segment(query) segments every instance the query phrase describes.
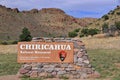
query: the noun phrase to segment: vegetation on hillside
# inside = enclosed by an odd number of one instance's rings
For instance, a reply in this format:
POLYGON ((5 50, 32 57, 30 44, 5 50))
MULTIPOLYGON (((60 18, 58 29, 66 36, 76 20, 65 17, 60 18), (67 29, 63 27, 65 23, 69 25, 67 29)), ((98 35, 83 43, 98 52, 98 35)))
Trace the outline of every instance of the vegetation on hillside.
POLYGON ((30 31, 29 32, 28 28, 24 27, 22 31, 22 33, 19 37, 19 40, 22 41, 31 41, 32 39, 32 37, 30 31))
POLYGON ((105 22, 102 26, 102 33, 104 33, 108 35, 109 36, 119 36, 120 34, 120 20, 119 22, 115 22, 114 25, 110 25, 110 26, 106 23, 105 22))
POLYGON ((108 36, 119 36, 120 34, 120 6, 118 6, 113 10, 112 10, 109 12, 107 12, 109 13, 104 15, 93 23, 89 25, 88 24, 88 28, 96 28, 100 30, 101 32, 102 33, 107 35, 108 36))
POLYGON ((80 28, 77 28, 79 29, 75 29, 74 31, 68 33, 68 36, 74 38, 72 37, 80 36, 78 37, 90 36, 88 35, 94 36, 94 35, 99 33, 100 31, 98 29, 94 29, 90 28, 92 29, 84 28, 80 30, 80 28))

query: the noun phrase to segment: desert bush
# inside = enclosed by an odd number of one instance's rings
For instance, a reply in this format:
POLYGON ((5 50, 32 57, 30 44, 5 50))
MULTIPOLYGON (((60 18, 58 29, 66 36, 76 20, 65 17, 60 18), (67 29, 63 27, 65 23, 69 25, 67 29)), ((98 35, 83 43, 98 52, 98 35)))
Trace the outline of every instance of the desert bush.
POLYGON ((102 26, 102 33, 108 33, 109 31, 109 27, 107 23, 104 23, 102 26))
POLYGON ((74 32, 79 32, 80 30, 80 28, 76 29, 75 28, 74 32))
POLYGON ((79 37, 84 37, 84 34, 82 33, 80 33, 79 37))
POLYGON ((107 14, 110 14, 112 15, 116 12, 112 10, 107 14))
POLYGON ((99 33, 99 30, 97 29, 89 29, 88 31, 88 35, 91 35, 92 36, 99 33))
POLYGON ((91 35, 92 36, 99 33, 101 31, 97 29, 90 29, 84 28, 86 29, 82 29, 81 32, 80 37, 91 35))
POLYGON ((120 12, 116 12, 117 15, 120 15, 120 12))
POLYGON ((17 44, 19 42, 17 41, 12 41, 11 44, 17 44))
POLYGON ((105 20, 108 20, 109 18, 109 16, 107 15, 105 15, 101 17, 105 20))
POLYGON ((1 44, 4 45, 8 45, 8 42, 6 41, 2 41, 1 44))
POLYGON ((83 36, 88 36, 89 30, 90 29, 85 28, 81 30, 81 33, 85 35, 83 36))
POLYGON ((76 37, 78 34, 74 31, 70 32, 68 34, 69 37, 76 37))
POLYGON ((120 30, 120 21, 116 22, 115 21, 115 25, 118 30, 120 30))

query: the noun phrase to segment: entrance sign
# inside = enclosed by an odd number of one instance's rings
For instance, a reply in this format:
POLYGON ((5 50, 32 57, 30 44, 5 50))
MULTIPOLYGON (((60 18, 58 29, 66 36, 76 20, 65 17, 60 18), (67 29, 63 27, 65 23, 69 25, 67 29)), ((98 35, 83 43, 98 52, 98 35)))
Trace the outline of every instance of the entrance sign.
POLYGON ((66 63, 72 63, 73 61, 73 43, 69 42, 19 42, 18 45, 18 57, 17 59, 19 63, 35 62, 48 62, 53 63, 51 62, 56 63, 60 63, 61 61, 61 63, 65 62, 66 63))

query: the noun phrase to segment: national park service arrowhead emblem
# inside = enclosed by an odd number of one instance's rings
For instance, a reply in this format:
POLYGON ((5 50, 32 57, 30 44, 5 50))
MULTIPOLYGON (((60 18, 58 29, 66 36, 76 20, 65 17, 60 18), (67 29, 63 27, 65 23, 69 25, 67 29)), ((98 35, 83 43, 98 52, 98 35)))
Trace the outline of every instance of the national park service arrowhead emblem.
POLYGON ((67 55, 68 54, 64 51, 60 51, 59 53, 59 57, 61 61, 64 61, 67 55))

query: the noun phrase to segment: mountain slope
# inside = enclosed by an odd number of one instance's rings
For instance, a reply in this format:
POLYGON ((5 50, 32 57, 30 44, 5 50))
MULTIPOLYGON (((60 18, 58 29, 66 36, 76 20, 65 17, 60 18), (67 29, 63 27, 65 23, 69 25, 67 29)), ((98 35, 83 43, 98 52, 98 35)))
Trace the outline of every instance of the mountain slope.
POLYGON ((116 6, 118 7, 116 8, 115 9, 110 11, 109 13, 104 15, 99 19, 92 23, 93 24, 88 25, 89 28, 96 28, 101 29, 103 24, 105 24, 105 23, 109 25, 110 26, 116 24, 114 23, 120 21, 120 6, 116 6))
POLYGON ((33 9, 29 11, 24 11, 20 12, 16 7, 15 9, 7 8, 4 6, 0 5, 0 40, 4 40, 13 39, 11 40, 17 39, 19 38, 19 34, 20 35, 23 28, 23 27, 27 27, 30 31, 32 36, 37 37, 41 36, 43 37, 47 36, 51 37, 58 36, 67 36, 68 32, 69 32, 77 28, 79 28, 83 27, 96 20, 97 19, 91 19, 90 17, 90 20, 74 18, 74 17, 68 15, 62 10, 55 8, 44 8, 41 10, 33 9))

